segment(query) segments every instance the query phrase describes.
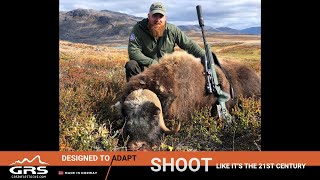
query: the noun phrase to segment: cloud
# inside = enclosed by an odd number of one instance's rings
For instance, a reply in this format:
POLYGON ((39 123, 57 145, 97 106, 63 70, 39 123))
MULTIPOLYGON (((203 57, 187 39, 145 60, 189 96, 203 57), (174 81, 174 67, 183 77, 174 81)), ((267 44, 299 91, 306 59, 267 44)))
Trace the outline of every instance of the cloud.
MULTIPOLYGON (((158 0, 159 1, 164 3, 167 7, 167 21, 177 25, 198 25, 196 6, 201 4, 205 25, 215 27, 228 27, 241 30, 240 29, 251 27, 261 26, 261 0, 214 0, 216 1, 208 0, 189 0, 191 1, 183 0, 158 0)), ((107 10, 119 12, 141 17, 147 17, 147 15, 150 5, 157 0, 136 0, 138 1, 126 0, 60 0, 59 7, 60 11, 70 11, 78 8, 100 10, 107 10)))

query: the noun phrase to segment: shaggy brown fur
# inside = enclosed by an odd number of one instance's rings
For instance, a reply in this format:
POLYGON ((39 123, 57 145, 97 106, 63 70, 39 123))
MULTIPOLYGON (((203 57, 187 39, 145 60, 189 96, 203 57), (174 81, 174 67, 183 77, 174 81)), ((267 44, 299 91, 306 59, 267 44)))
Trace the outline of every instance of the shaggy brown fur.
MULTIPOLYGON (((160 63, 152 65, 141 73, 131 78, 125 87, 121 102, 133 91, 139 89, 148 89, 154 92, 159 98, 162 106, 165 119, 180 118, 182 121, 188 118, 191 113, 197 108, 209 105, 215 105, 217 98, 212 95, 207 95, 205 89, 205 79, 204 68, 199 59, 198 59, 184 51, 177 51, 163 57, 160 61, 160 63)), ((244 97, 256 96, 260 96, 261 82, 260 77, 250 68, 235 62, 222 62, 222 68, 223 66, 231 79, 236 97, 240 95, 244 97)), ((224 92, 230 93, 229 83, 226 77, 220 68, 216 68, 217 76, 224 92)), ((233 105, 230 99, 227 104, 228 109, 233 105)))

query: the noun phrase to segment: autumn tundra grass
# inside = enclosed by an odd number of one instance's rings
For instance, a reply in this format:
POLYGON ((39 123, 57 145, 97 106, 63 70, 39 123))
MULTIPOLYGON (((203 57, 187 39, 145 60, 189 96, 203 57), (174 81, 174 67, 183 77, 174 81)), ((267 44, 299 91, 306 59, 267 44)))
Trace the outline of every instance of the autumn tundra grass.
MULTIPOLYGON (((125 83, 125 75, 124 66, 128 59, 127 49, 118 49, 107 46, 97 46, 60 41, 59 78, 59 108, 60 112, 59 119, 59 129, 60 151, 127 151, 126 147, 127 137, 124 137, 121 132, 124 122, 111 107, 117 100, 121 93, 125 83)), ((235 123, 228 127, 218 126, 217 117, 211 117, 209 107, 193 112, 193 116, 188 122, 184 122, 179 133, 172 135, 163 135, 162 142, 159 146, 154 148, 155 151, 231 151, 248 150, 252 151, 261 150, 261 101, 257 100, 240 98, 241 100, 230 112, 235 118, 235 123)), ((239 36, 231 38, 221 36, 220 40, 211 44, 213 50, 216 54, 220 61, 227 60, 232 60, 239 61, 250 66, 259 74, 261 70, 260 66, 261 58, 260 59, 261 50, 260 45, 256 43, 251 43, 255 40, 259 43, 259 38, 250 36, 244 37, 239 36)), ((195 39, 199 37, 190 36, 195 40, 203 47, 202 41, 195 39)), ((166 124, 170 127, 175 125, 176 121, 171 121, 166 124)), ((208 42, 212 42, 218 38, 209 36, 208 42)))

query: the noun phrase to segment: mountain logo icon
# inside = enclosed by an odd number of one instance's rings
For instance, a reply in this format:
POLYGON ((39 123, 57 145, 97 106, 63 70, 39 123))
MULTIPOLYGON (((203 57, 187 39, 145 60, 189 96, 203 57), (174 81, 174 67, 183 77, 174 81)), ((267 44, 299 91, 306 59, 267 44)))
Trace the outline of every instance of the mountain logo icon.
POLYGON ((11 165, 15 165, 19 164, 20 165, 24 164, 31 163, 37 160, 39 164, 43 164, 48 165, 48 163, 41 161, 40 156, 41 155, 36 155, 33 159, 29 160, 28 158, 24 158, 24 159, 20 161, 21 160, 18 160, 10 164, 11 165))

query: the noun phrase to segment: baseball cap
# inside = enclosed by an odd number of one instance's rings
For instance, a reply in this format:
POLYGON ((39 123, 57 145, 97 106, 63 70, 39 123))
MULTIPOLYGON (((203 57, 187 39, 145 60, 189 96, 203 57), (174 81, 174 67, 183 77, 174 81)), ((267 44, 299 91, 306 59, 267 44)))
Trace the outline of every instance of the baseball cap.
POLYGON ((166 7, 160 2, 156 2, 154 3, 150 6, 150 10, 149 11, 152 15, 156 13, 159 13, 165 16, 166 14, 166 7))

